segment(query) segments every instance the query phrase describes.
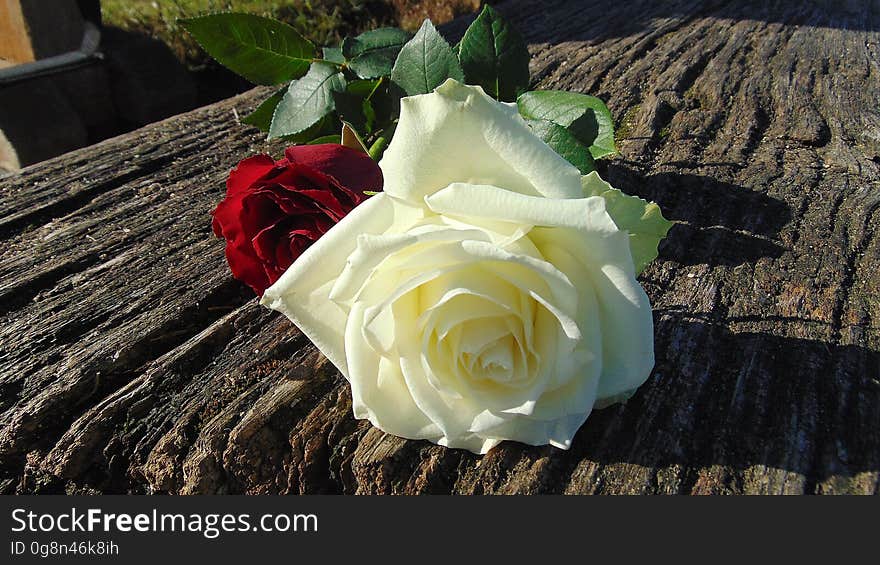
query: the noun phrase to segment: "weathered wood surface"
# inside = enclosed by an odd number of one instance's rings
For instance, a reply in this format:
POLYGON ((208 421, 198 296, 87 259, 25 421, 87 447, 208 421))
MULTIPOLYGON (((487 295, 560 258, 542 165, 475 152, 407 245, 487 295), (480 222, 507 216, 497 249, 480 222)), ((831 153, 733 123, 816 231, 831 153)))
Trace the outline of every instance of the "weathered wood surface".
POLYGON ((2 492, 333 493, 875 493, 880 463, 880 242, 876 236, 880 201, 880 2, 673 3, 651 1, 529 2, 512 0, 499 6, 526 33, 534 55, 532 70, 540 85, 593 93, 609 101, 623 137, 620 157, 604 165, 603 174, 616 186, 660 202, 667 216, 680 221, 642 279, 655 307, 657 366, 648 383, 627 404, 593 413, 569 451, 505 443, 483 457, 386 435, 352 418, 346 382, 287 320, 258 306, 251 293, 227 274, 222 243, 211 236, 208 211, 221 198, 225 174, 238 160, 260 150, 280 151, 235 122, 259 97, 253 92, 44 163, 0 181, 0 459, 2 492))

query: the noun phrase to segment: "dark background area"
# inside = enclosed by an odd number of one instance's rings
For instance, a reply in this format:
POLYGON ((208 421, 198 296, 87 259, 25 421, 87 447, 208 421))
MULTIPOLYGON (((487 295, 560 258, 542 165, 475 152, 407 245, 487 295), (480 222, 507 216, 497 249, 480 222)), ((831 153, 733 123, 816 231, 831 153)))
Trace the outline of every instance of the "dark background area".
POLYGON ((0 10, 0 58, 0 175, 23 167, 213 102, 227 98, 251 88, 251 84, 214 62, 177 22, 180 18, 221 11, 245 12, 275 18, 288 23, 318 45, 337 45, 343 37, 381 26, 398 26, 415 30, 426 16, 439 24, 479 8, 481 0, 431 0, 423 2, 408 0, 157 0, 55 0, 16 0, 0 10))

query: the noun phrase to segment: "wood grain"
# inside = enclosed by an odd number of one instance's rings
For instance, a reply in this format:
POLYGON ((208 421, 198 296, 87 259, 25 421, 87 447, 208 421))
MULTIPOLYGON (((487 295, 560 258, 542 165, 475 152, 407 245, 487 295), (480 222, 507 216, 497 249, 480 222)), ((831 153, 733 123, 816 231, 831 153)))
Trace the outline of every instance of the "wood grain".
POLYGON ((650 379, 628 403, 591 414, 569 451, 505 443, 483 457, 386 435, 353 418, 345 381, 288 320, 259 307, 249 291, 228 276, 221 243, 210 232, 209 211, 223 195, 225 174, 237 161, 257 151, 281 152, 235 122, 266 93, 258 90, 27 169, 0 183, 0 492, 275 493, 877 493, 880 456, 880 244, 876 236, 880 199, 880 2, 579 2, 510 0, 499 5, 531 42, 533 75, 540 86, 592 93, 608 101, 621 133, 620 157, 602 164, 602 176, 624 190, 657 201, 677 224, 642 279, 655 310, 657 365, 650 379))

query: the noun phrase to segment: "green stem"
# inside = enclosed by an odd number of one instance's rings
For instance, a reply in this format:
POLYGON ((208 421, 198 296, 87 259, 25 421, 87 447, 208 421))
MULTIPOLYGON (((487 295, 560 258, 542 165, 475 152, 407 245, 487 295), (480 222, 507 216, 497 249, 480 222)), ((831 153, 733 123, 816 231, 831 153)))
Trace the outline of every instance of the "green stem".
POLYGON ((319 58, 313 58, 309 61, 312 63, 324 63, 332 65, 337 67, 341 69, 347 68, 347 65, 344 63, 338 63, 331 61, 319 58))
POLYGON ((379 136, 371 146, 368 151, 369 154, 372 159, 378 161, 387 146, 388 142, 387 138, 383 136, 379 136))
POLYGON ((383 75, 382 77, 380 77, 376 84, 366 98, 367 101, 369 101, 378 89, 380 85, 384 82, 385 78, 383 75))

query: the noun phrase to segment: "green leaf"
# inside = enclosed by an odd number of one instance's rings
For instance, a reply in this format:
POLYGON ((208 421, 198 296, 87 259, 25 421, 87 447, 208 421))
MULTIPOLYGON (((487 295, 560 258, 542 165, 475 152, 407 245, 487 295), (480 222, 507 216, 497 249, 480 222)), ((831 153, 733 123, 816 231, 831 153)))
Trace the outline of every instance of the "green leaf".
POLYGON ((366 124, 365 132, 372 132, 376 119, 376 112, 373 108, 372 104, 370 100, 364 100, 362 104, 362 109, 364 116, 366 120, 366 124))
POLYGON ((316 53, 315 46, 289 25, 272 19, 248 14, 220 13, 179 20, 183 26, 209 54, 220 63, 255 84, 268 85, 280 84, 304 75, 316 53))
POLYGON ((280 90, 262 102, 252 113, 241 119, 241 123, 251 125, 265 132, 269 131, 273 116, 276 108, 282 99, 284 94, 284 90, 280 90))
POLYGON ((376 113, 371 101, 371 97, 381 83, 381 79, 374 79, 370 80, 356 80, 349 82, 344 92, 333 92, 337 113, 342 121, 349 123, 351 127, 361 135, 366 135, 372 132, 376 118, 376 113))
POLYGON ((381 79, 357 79, 349 82, 346 88, 346 92, 355 95, 365 98, 371 95, 381 83, 381 79))
POLYGON ((376 128, 381 124, 387 124, 397 119, 399 115, 399 100, 403 93, 399 88, 391 83, 390 80, 383 80, 369 96, 371 106, 375 113, 376 128), (394 109, 396 104, 397 110, 394 109))
POLYGON ((323 59, 326 61, 339 64, 344 64, 345 60, 341 47, 323 47, 322 50, 323 59))
POLYGON ((411 34, 400 29, 387 27, 369 31, 354 38, 346 38, 342 44, 342 52, 350 68, 361 78, 376 78, 390 75, 395 61, 403 45, 411 38, 411 34))
POLYGON ((528 89, 529 83, 529 53, 525 42, 516 30, 511 26, 490 6, 486 4, 480 14, 466 31, 459 45, 459 58, 468 84, 479 84, 486 93, 499 100, 509 102, 515 101, 519 93, 528 89))
POLYGON ((595 170, 595 163, 587 147, 582 143, 566 128, 548 120, 526 120, 533 132, 537 135, 555 151, 569 162, 575 166, 585 175, 595 170))
POLYGON ((577 93, 561 91, 533 91, 524 93, 517 98, 517 105, 520 113, 524 118, 547 120, 567 128, 584 144, 589 147, 590 152, 594 159, 617 153, 614 141, 614 127, 613 118, 607 107, 601 99, 591 96, 577 93), (590 123, 589 127, 583 126, 590 123))
POLYGON ((369 101, 347 92, 333 92, 337 114, 342 121, 348 122, 353 129, 362 135, 368 134, 372 129, 375 113, 369 101))
POLYGON ((337 123, 332 113, 325 116, 313 125, 298 133, 281 136, 280 139, 290 144, 306 144, 315 139, 335 133, 337 123))
POLYGON ((582 185, 586 196, 602 196, 606 202, 606 209, 620 230, 628 232, 630 237, 630 247, 636 274, 640 274, 648 264, 658 256, 658 246, 660 241, 665 238, 673 223, 664 218, 658 205, 635 196, 627 195, 601 179, 597 172, 582 177, 582 185))
POLYGON ((300 133, 335 109, 333 93, 343 91, 346 85, 344 77, 331 63, 317 62, 312 64, 305 76, 291 84, 275 111, 269 133, 269 139, 300 133))
POLYGON ((332 134, 319 137, 308 142, 309 145, 324 144, 332 143, 333 144, 341 144, 341 136, 338 134, 332 134))
POLYGON ((453 50, 432 24, 430 20, 426 19, 414 37, 402 47, 391 73, 391 80, 403 89, 408 96, 429 93, 448 79, 452 78, 460 82, 464 82, 463 70, 453 50))

